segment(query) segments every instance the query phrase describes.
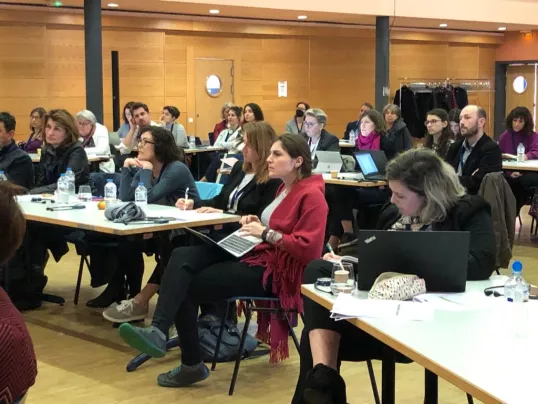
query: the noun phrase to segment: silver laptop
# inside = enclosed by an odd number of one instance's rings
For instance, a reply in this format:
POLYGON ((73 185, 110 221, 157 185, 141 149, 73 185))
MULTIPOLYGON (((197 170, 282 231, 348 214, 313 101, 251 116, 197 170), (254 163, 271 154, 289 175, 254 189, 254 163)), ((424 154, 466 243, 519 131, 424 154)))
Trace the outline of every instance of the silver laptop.
POLYGON ((342 159, 340 152, 332 151, 316 151, 317 165, 313 172, 318 173, 329 173, 332 171, 336 171, 340 172, 343 164, 342 159))
POLYGON ((190 228, 184 228, 197 237, 209 244, 217 246, 226 251, 235 257, 239 258, 241 257, 253 249, 258 245, 262 243, 261 239, 251 236, 240 236, 241 229, 237 230, 218 242, 217 242, 206 235, 190 228))

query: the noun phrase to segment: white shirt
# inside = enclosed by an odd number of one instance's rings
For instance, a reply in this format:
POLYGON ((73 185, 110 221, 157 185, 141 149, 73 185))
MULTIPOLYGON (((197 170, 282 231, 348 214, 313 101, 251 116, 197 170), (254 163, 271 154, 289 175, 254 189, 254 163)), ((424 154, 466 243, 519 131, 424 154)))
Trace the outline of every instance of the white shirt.
MULTIPOLYGON (((103 125, 96 123, 94 133, 92 137, 94 143, 94 147, 85 147, 86 154, 89 156, 93 155, 102 156, 110 156, 110 145, 108 132, 107 128, 103 125)), ((115 173, 115 164, 113 159, 109 159, 108 161, 104 161, 99 163, 99 168, 101 172, 108 173, 115 173)), ((83 138, 78 139, 83 143, 83 138)))
POLYGON ((243 143, 239 141, 242 139, 242 134, 241 127, 238 127, 233 133, 232 130, 228 128, 222 131, 221 131, 214 144, 215 147, 223 147, 227 149, 229 153, 234 154, 238 154, 241 152, 243 143))

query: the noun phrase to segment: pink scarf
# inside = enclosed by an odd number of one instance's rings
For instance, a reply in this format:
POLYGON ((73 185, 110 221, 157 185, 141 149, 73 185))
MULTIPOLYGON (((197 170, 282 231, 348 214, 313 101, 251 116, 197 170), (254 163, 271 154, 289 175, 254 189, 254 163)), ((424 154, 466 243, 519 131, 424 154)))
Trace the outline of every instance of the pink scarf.
POLYGON ((380 145, 381 135, 375 131, 372 131, 368 136, 364 136, 360 134, 359 135, 356 142, 357 149, 362 150, 380 150, 380 145))

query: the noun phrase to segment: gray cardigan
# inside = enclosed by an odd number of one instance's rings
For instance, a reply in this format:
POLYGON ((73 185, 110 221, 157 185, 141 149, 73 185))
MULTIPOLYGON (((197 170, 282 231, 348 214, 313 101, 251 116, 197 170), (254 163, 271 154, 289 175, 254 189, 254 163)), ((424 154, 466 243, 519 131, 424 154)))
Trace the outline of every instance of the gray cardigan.
POLYGON ((175 140, 175 142, 178 147, 185 148, 189 148, 189 144, 188 140, 184 126, 181 123, 177 122, 172 123, 174 124, 168 125, 165 127, 169 130, 170 130, 175 140))
POLYGON ((141 181, 147 189, 147 202, 150 204, 157 204, 169 206, 174 206, 177 200, 185 197, 185 189, 189 188, 189 197, 195 201, 196 206, 199 202, 199 196, 195 182, 189 169, 182 163, 178 161, 175 161, 165 166, 164 166, 158 178, 154 180, 152 170, 122 167, 121 172, 121 177, 120 190, 119 194, 122 201, 133 201, 136 189, 141 181))
POLYGON ((300 132, 297 124, 295 118, 294 118, 290 120, 286 123, 285 133, 302 134, 306 134, 305 129, 304 122, 303 124, 300 132))

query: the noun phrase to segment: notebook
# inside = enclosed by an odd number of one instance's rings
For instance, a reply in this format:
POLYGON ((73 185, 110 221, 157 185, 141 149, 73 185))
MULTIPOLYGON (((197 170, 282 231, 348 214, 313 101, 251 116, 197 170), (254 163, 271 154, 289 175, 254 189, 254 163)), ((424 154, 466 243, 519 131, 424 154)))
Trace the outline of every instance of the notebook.
POLYGON ((207 243, 219 247, 235 257, 239 258, 249 252, 257 246, 262 243, 261 239, 251 236, 241 236, 241 229, 237 230, 218 242, 217 242, 206 235, 190 228, 185 228, 186 230, 207 243))

